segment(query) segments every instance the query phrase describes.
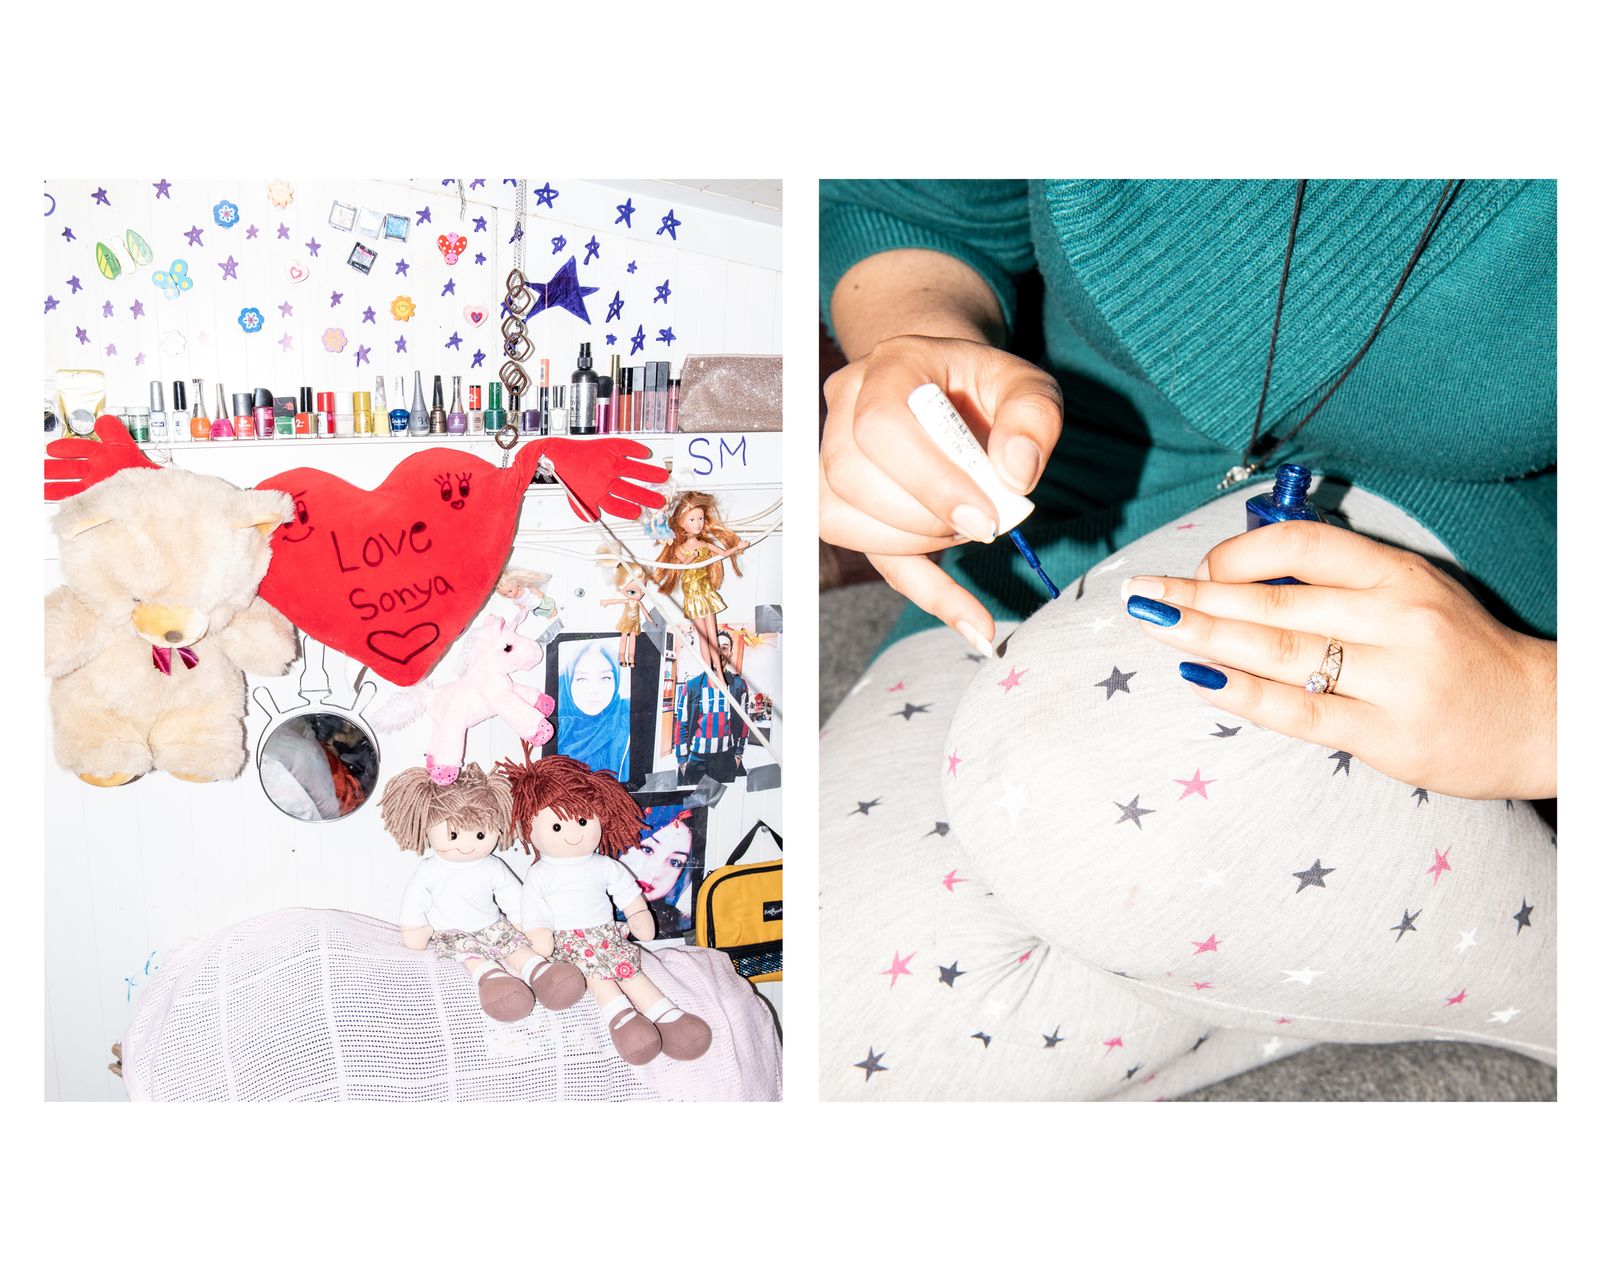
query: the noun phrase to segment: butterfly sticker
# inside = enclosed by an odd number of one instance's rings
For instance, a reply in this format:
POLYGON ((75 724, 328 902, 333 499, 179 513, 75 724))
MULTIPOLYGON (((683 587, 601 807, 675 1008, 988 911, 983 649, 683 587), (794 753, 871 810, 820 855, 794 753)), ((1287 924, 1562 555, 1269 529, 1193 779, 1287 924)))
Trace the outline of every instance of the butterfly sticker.
POLYGON ((436 243, 448 265, 455 265, 459 260, 461 254, 467 246, 467 237, 460 235, 441 234, 437 239, 436 243))
POLYGON ((168 299, 176 300, 185 292, 193 288, 194 283, 188 274, 188 265, 185 259, 174 259, 169 270, 153 272, 152 280, 155 285, 160 288, 168 299))
POLYGON ((126 268, 126 264, 131 261, 135 266, 146 266, 152 261, 153 255, 149 245, 136 231, 128 228, 123 238, 113 238, 110 245, 98 241, 95 248, 96 262, 102 275, 109 280, 116 280, 126 268))

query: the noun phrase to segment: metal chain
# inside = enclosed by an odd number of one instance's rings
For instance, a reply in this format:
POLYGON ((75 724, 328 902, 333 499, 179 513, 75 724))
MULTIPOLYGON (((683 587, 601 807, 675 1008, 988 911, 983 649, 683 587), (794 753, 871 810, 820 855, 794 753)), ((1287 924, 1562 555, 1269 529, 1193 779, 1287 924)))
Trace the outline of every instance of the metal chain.
POLYGON ((530 388, 531 380, 522 363, 534 350, 532 342, 527 337, 523 313, 531 308, 534 301, 524 276, 526 201, 527 178, 515 182, 515 222, 512 240, 512 270, 508 273, 501 325, 505 360, 499 371, 507 394, 508 423, 494 438, 504 452, 501 467, 509 465, 510 452, 517 440, 522 395, 530 388))

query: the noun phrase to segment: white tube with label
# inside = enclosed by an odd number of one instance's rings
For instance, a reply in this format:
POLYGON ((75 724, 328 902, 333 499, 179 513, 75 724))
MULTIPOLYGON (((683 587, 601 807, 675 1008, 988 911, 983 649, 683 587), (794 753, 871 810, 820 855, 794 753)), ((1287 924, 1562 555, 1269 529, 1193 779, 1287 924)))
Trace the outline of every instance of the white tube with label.
POLYGON ((1008 487, 999 478, 982 447, 964 420, 941 388, 929 382, 918 387, 909 395, 907 403, 919 423, 945 456, 969 476, 992 502, 998 515, 997 535, 1007 533, 1030 515, 1034 509, 1033 502, 1008 487))

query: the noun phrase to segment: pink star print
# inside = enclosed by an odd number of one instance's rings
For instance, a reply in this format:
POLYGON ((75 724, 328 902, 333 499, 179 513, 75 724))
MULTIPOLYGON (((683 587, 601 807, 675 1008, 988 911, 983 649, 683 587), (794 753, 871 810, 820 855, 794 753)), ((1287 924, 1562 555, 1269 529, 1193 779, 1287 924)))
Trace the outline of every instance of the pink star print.
POLYGON ((957 869, 953 869, 943 878, 942 883, 947 890, 953 893, 954 885, 958 883, 965 883, 968 878, 959 878, 956 874, 957 869))
POLYGON ((1021 678, 1028 669, 1024 668, 1020 672, 1013 666, 1006 677, 996 683, 1009 693, 1021 683, 1021 678))
POLYGON ((957 766, 963 761, 957 754, 953 753, 947 757, 948 763, 947 772, 953 777, 957 777, 957 766))
POLYGON ((916 953, 909 954, 904 958, 896 951, 890 968, 879 973, 891 977, 890 988, 892 989, 900 976, 907 976, 911 973, 907 967, 909 960, 914 958, 916 953))
POLYGON ((1450 1005, 1458 1005, 1463 1002, 1467 994, 1464 988, 1456 995, 1446 999, 1445 1004, 1450 1005))
POLYGON ((1449 851, 1449 847, 1442 853, 1434 849, 1434 863, 1427 871, 1433 873, 1435 886, 1439 883, 1439 879, 1443 872, 1452 870, 1447 858, 1449 851))
POLYGON ((1118 1035, 1101 1042, 1106 1048, 1106 1053, 1109 1054, 1112 1049, 1120 1048, 1124 1048, 1123 1038, 1118 1035))
POLYGON ((1197 768, 1192 778, 1187 780, 1179 779, 1171 780, 1183 786, 1184 790, 1177 799, 1181 800, 1192 794, 1198 794, 1204 799, 1210 799, 1205 789, 1208 784, 1214 783, 1216 779, 1206 780, 1201 779, 1197 768))
POLYGON ((1182 530, 1192 529, 1197 527, 1196 523, 1192 522, 1178 525, 1176 528, 1182 530))
POLYGON ((1024 963, 1031 958, 1031 949, 1018 957, 1018 964, 1024 963))
POLYGON ((1219 941, 1213 933, 1204 941, 1191 941, 1195 949, 1195 955, 1206 952, 1217 952, 1219 941))
POLYGON ((904 680, 902 680, 889 687, 887 692, 900 692, 906 689, 904 680))
POLYGON ((1286 1017, 1280 1017, 1274 1021, 1278 1024, 1287 1024, 1292 1023, 1293 1019, 1286 1017))
POLYGON ((1196 981, 1191 985, 1197 990, 1204 990, 1211 989, 1214 985, 1209 981, 1196 981))

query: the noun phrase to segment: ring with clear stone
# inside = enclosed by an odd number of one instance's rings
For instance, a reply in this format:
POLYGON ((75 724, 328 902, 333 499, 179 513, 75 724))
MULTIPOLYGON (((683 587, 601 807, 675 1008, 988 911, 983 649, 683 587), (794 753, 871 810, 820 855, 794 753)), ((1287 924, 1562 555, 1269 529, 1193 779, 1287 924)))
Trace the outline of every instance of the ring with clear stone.
POLYGON ((1305 680, 1304 687, 1308 693, 1315 694, 1334 693, 1342 671, 1343 649, 1341 642, 1329 638, 1320 667, 1305 680))

